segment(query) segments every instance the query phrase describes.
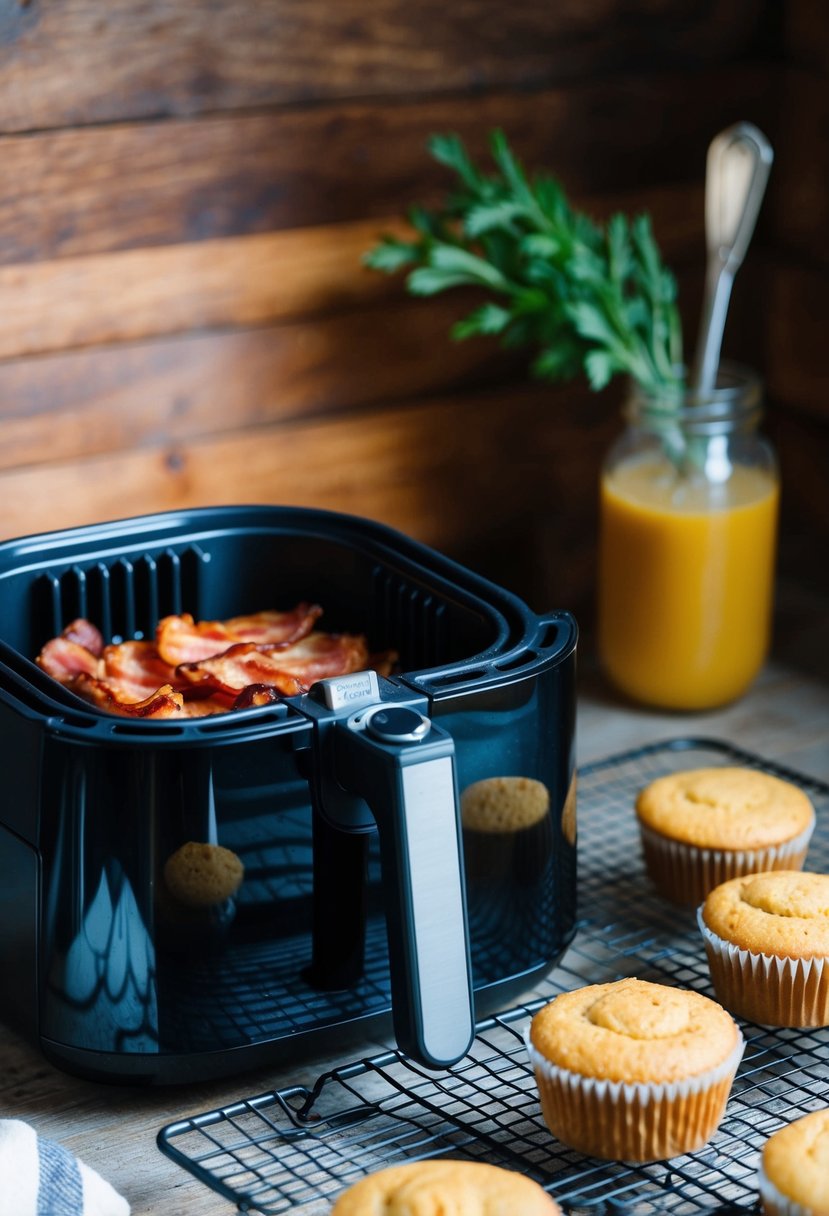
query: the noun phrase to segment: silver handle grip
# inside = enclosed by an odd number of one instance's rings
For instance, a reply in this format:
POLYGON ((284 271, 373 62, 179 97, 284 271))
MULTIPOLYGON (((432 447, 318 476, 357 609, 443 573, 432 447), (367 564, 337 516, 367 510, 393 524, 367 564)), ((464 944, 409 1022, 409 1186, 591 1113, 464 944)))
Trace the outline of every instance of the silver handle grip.
POLYGON ((384 897, 388 930, 394 1028, 398 1043, 405 1052, 429 1067, 448 1067, 466 1055, 475 1032, 453 744, 451 737, 412 709, 407 723, 399 710, 381 706, 363 716, 358 729, 344 721, 336 725, 335 770, 339 782, 365 799, 378 825, 384 897))

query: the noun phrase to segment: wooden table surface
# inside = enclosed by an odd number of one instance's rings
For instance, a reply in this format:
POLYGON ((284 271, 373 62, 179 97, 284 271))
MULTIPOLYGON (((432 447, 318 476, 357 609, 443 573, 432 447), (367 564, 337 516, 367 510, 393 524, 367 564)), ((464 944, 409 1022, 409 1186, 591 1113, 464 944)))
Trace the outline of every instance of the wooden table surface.
MULTIPOLYGON (((152 1090, 105 1086, 71 1078, 48 1065, 34 1048, 0 1028, 0 1116, 28 1119, 41 1134, 56 1138, 110 1180, 130 1201, 134 1216, 227 1216, 234 1208, 160 1153, 155 1140, 158 1129, 168 1122, 293 1082, 309 1082, 334 1061, 324 1057, 208 1084, 152 1090)), ((817 647, 814 637, 794 636, 785 659, 768 665, 744 699, 715 713, 675 715, 635 709, 615 699, 589 665, 580 674, 578 750, 581 763, 654 741, 688 734, 723 739, 829 782, 829 682, 819 668, 825 664, 826 646, 817 647)), ((377 1050, 376 1042, 347 1048, 346 1059, 377 1050)))

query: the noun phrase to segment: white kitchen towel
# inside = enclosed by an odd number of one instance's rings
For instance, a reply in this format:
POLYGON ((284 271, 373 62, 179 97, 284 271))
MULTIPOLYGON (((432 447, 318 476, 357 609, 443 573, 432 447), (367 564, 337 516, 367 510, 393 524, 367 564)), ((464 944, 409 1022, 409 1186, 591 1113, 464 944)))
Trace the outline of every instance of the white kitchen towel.
POLYGON ((17 1119, 0 1119, 0 1216, 129 1216, 130 1205, 97 1173, 55 1141, 39 1136, 29 1124, 17 1119))

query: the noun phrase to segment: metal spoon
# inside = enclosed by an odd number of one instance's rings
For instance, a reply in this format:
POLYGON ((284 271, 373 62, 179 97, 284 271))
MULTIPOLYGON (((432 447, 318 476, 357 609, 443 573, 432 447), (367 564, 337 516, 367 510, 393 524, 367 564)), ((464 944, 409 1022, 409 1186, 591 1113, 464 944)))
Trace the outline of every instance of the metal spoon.
POLYGON ((734 276, 742 262, 754 229, 773 159, 773 150, 767 138, 751 123, 741 122, 726 129, 714 138, 709 147, 706 169, 705 218, 708 257, 704 298, 698 343, 691 378, 691 387, 698 393, 708 392, 715 384, 726 317, 734 276))

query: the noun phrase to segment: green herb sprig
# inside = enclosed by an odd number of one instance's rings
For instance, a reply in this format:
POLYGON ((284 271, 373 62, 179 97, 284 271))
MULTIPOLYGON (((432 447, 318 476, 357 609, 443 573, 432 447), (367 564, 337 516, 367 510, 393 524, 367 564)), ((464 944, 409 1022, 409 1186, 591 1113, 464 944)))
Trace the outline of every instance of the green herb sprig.
POLYGON ((648 391, 681 390, 682 340, 675 278, 663 264, 648 215, 632 219, 616 213, 604 227, 570 206, 560 182, 549 176, 528 177, 499 130, 489 140, 496 173, 484 174, 472 163, 458 135, 435 135, 429 142, 430 155, 457 175, 456 188, 438 210, 413 205, 408 215, 416 236, 409 242, 387 234, 364 256, 367 266, 390 274, 409 268, 406 287, 414 295, 429 296, 460 286, 483 288, 491 297, 452 328, 454 339, 496 335, 506 347, 534 347, 533 374, 547 380, 570 378, 584 372, 593 390, 602 390, 617 373, 630 377, 648 391))

